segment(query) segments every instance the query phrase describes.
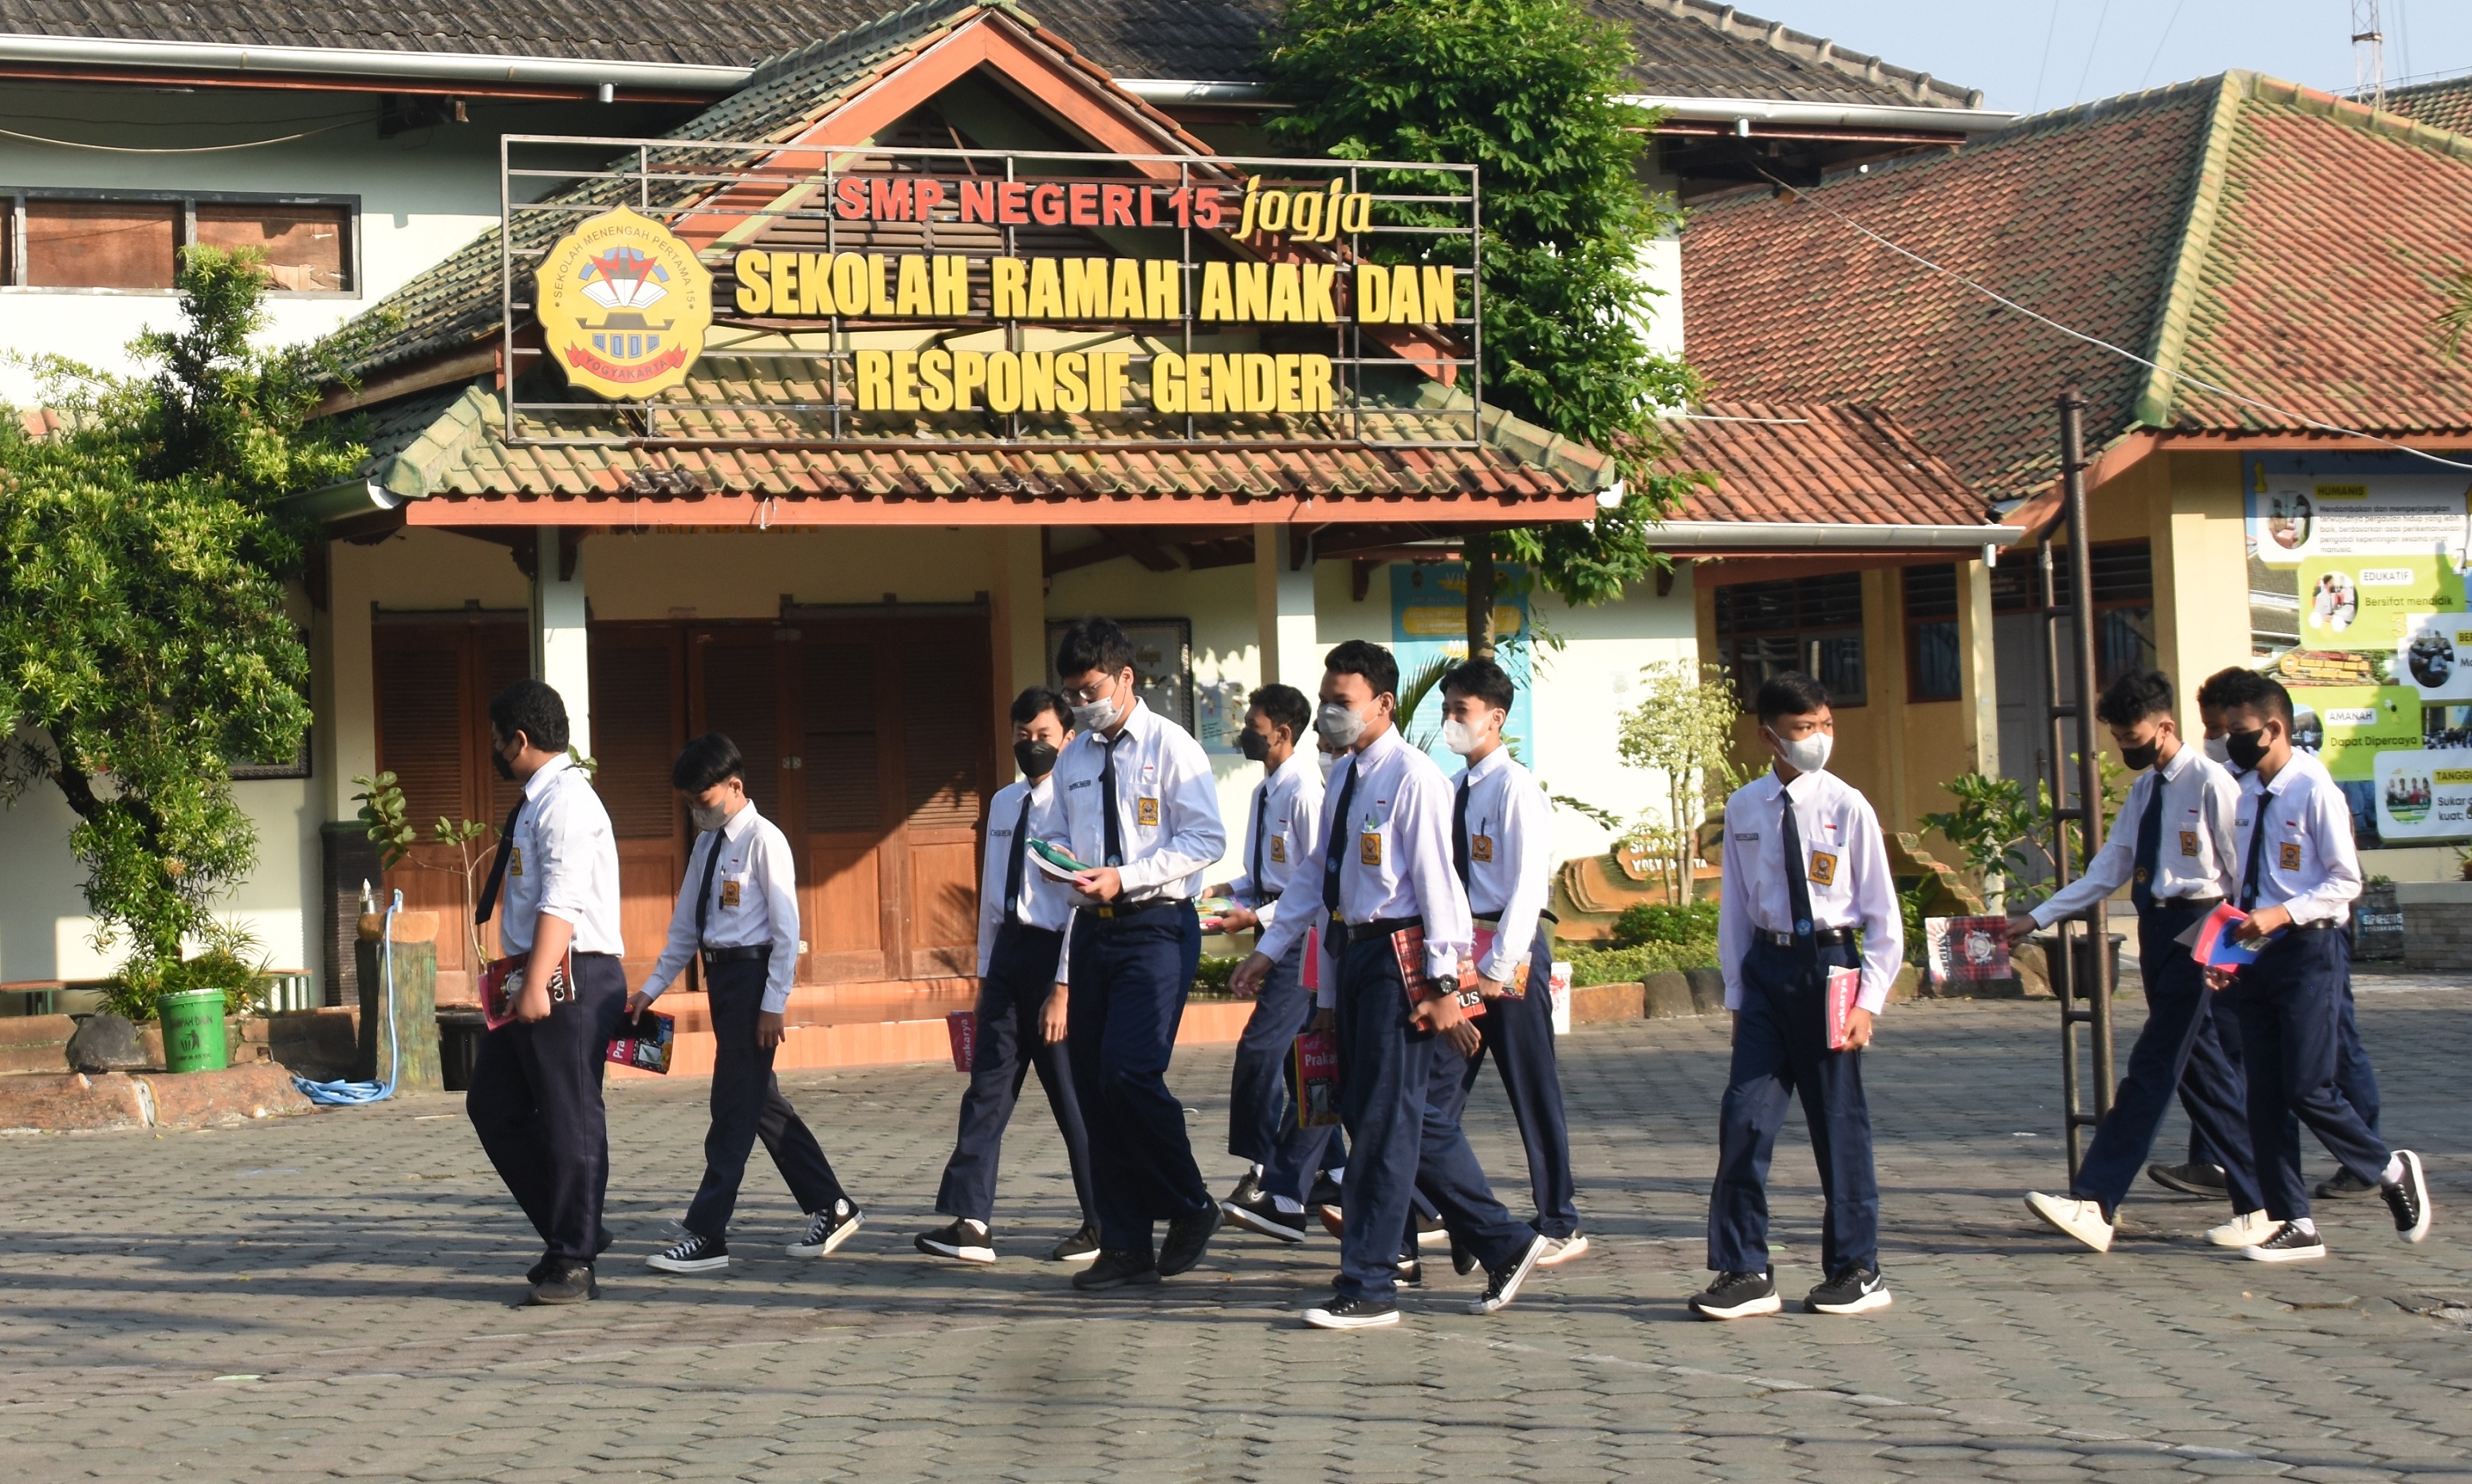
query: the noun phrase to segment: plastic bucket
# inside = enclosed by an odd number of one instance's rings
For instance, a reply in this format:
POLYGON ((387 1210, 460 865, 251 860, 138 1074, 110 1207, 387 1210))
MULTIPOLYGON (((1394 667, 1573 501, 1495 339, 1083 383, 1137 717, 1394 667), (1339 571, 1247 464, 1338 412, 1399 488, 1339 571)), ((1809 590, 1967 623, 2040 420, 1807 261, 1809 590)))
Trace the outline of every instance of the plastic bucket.
POLYGON ((202 989, 163 994, 157 1003, 168 1072, 176 1073, 222 1069, 229 1065, 224 1017, 225 993, 221 989, 202 989))

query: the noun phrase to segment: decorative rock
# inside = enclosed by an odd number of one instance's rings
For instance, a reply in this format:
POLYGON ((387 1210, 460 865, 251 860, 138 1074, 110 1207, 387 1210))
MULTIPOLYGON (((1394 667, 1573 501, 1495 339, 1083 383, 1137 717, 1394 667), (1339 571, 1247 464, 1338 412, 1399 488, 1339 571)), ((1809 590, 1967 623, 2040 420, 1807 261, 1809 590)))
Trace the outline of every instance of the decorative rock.
POLYGON ((266 1063, 216 1071, 144 1078, 152 1099, 152 1122, 158 1127, 192 1127, 310 1112, 313 1106, 293 1082, 290 1071, 276 1064, 266 1063))
POLYGON ((1725 1009, 1725 990, 1723 970, 1713 968, 1683 969, 1694 1001, 1701 1015, 1723 1014, 1725 1009))
POLYGON ((135 1083, 124 1075, 107 1074, 90 1077, 75 1072, 59 1074, 22 1074, 0 1079, 0 1130, 88 1130, 143 1127, 149 1113, 135 1083))
POLYGON ((1688 978, 1681 970, 1664 970, 1650 975, 1643 985, 1645 1016, 1651 1018, 1674 1018, 1694 1017, 1700 1014, 1688 978))
POLYGON ((114 1013, 103 1012, 87 1017, 66 1043, 66 1060, 72 1071, 98 1072, 130 1069, 153 1065, 142 1034, 131 1020, 114 1013))

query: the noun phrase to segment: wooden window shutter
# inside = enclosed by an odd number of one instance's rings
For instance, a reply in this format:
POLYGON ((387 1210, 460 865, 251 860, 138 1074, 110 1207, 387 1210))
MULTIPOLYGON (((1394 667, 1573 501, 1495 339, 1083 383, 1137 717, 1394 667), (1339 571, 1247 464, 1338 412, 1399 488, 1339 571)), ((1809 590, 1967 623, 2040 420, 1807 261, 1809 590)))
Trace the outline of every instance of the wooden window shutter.
POLYGON ((912 826, 930 828, 975 828, 982 811, 983 769, 987 741, 985 683, 963 647, 947 641, 914 638, 905 643, 905 670, 910 676, 938 678, 904 697, 904 760, 907 814, 912 826))
POLYGON ((815 832, 870 832, 882 827, 881 767, 877 733, 868 706, 874 691, 874 646, 856 642, 827 642, 809 639, 802 647, 800 684, 803 719, 807 828, 815 832))
POLYGON ((595 628, 590 647, 593 750, 600 768, 594 781, 611 819, 615 835, 622 839, 664 839, 676 836, 678 826, 669 774, 681 741, 674 728, 675 634, 670 631, 627 632, 595 628))

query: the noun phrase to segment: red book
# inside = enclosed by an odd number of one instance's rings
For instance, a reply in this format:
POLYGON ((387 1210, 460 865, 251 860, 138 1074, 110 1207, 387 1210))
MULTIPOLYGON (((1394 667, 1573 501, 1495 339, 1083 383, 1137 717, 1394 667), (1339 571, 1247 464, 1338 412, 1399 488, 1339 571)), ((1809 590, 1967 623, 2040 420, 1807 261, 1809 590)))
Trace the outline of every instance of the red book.
MULTIPOLYGON (((523 974, 529 954, 509 956, 486 964, 481 980, 481 999, 487 1030, 495 1030, 512 1020, 514 1000, 522 991, 523 974)), ((553 1005, 571 1001, 574 996, 572 953, 571 949, 552 971, 548 994, 553 1005)))
POLYGON ((974 1011, 956 1011, 947 1015, 947 1023, 955 1070, 966 1074, 972 1071, 978 1027, 974 1011))
POLYGON ((1412 1009, 1445 993, 1455 993, 1463 1015, 1471 1019, 1485 1014, 1484 1000, 1477 991, 1473 962, 1465 953, 1460 956, 1454 984, 1434 979, 1428 972, 1425 938, 1421 925, 1395 930, 1390 938, 1412 1009))
POLYGON ((1833 1051, 1846 1050, 1846 1038, 1851 1016, 1857 1006, 1861 976, 1859 967, 1832 968, 1829 973, 1825 991, 1827 1047, 1833 1051))
POLYGON ((1336 1126, 1340 1121, 1341 1070, 1337 1037, 1333 1032, 1306 1031, 1297 1037, 1291 1051, 1295 1078, 1297 1125, 1301 1128, 1336 1126))

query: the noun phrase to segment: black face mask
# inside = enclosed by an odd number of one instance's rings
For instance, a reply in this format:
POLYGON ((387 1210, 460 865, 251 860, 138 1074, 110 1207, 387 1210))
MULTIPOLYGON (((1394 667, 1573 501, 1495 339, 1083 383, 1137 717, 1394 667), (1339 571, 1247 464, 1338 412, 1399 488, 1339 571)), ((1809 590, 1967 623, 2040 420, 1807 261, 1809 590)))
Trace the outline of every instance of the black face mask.
POLYGON ((498 746, 493 744, 490 754, 493 770, 501 779, 511 781, 515 778, 515 774, 512 766, 498 746))
POLYGON ((1260 732, 1248 728, 1238 735, 1239 750, 1248 760, 1255 762, 1266 762, 1269 750, 1269 739, 1260 732))
POLYGON ((2260 764, 2268 752, 2264 728, 2227 733, 2225 741, 2232 763, 2243 772, 2254 771, 2260 764))
POLYGON ((2159 752, 2159 744, 2151 743, 2140 747, 2123 749, 2122 756, 2125 765, 2131 770, 2144 770, 2152 767, 2156 763, 2159 752))
POLYGON ((1058 751, 1055 746, 1040 740, 1025 739, 1014 742, 1013 752, 1017 764, 1025 775, 1032 779, 1041 778, 1053 770, 1058 755, 1058 751))

